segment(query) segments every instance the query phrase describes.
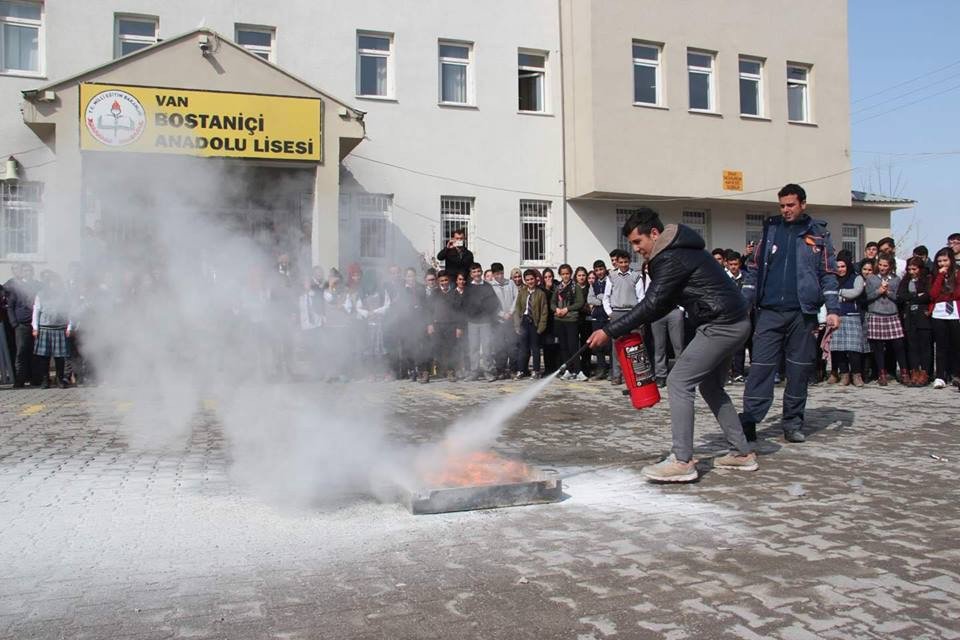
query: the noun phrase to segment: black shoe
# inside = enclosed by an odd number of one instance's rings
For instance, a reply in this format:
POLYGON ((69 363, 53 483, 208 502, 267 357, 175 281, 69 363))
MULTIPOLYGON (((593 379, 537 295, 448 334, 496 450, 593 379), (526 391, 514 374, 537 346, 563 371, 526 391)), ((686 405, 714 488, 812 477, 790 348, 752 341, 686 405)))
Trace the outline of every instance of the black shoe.
POLYGON ((802 443, 806 441, 806 438, 802 432, 798 429, 796 430, 786 431, 784 434, 784 438, 787 442, 794 443, 802 443))
POLYGON ((666 378, 656 378, 656 383, 659 388, 664 388, 667 386, 667 382, 666 378))
POLYGON ((757 438, 756 425, 753 423, 743 423, 742 427, 745 437, 748 442, 756 442, 757 438))
POLYGON ((40 385, 41 390, 42 389, 49 389, 50 387, 50 383, 49 378, 45 378, 40 385))
POLYGON ((70 385, 68 380, 64 379, 60 379, 56 382, 58 382, 58 387, 61 389, 65 389, 69 387, 70 385))

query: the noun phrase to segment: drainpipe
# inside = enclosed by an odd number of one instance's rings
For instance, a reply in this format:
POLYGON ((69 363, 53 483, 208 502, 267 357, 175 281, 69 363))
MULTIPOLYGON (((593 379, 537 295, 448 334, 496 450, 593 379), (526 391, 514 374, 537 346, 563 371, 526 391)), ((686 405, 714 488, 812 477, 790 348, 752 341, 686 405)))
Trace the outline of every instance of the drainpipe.
POLYGON ((561 177, 562 217, 562 228, 563 262, 569 262, 567 239, 568 235, 567 226, 568 214, 566 172, 567 168, 566 147, 565 109, 564 74, 563 35, 562 5, 563 0, 557 0, 558 14, 559 69, 560 77, 560 98, 559 102, 560 108, 561 134, 561 155, 562 173, 561 177))

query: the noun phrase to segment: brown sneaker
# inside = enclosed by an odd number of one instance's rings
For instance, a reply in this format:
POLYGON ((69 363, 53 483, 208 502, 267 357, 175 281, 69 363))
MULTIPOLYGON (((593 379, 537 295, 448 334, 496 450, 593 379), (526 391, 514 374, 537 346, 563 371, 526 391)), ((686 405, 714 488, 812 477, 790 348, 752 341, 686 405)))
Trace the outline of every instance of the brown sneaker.
POLYGON ((754 471, 758 469, 757 455, 754 451, 746 454, 740 454, 735 452, 731 452, 723 456, 714 459, 714 467, 720 469, 730 469, 742 471, 754 471))
POLYGON ((827 381, 829 385, 830 384, 835 384, 839 383, 841 379, 835 372, 831 372, 831 373, 827 381))
POLYGON ((851 375, 848 373, 843 373, 840 377, 840 386, 849 386, 851 382, 851 375))
POLYGON ((887 386, 889 378, 887 372, 884 370, 880 370, 878 378, 878 386, 887 386))
POLYGON ((698 478, 698 473, 696 467, 696 459, 692 459, 688 462, 682 462, 677 460, 674 454, 670 454, 667 458, 657 464, 645 466, 641 470, 641 474, 651 481, 660 482, 692 482, 698 478))
POLYGON ((899 373, 899 383, 904 386, 912 386, 911 373, 907 370, 901 369, 899 373))
POLYGON ((863 387, 865 384, 861 373, 855 373, 852 377, 852 384, 856 387, 863 387))

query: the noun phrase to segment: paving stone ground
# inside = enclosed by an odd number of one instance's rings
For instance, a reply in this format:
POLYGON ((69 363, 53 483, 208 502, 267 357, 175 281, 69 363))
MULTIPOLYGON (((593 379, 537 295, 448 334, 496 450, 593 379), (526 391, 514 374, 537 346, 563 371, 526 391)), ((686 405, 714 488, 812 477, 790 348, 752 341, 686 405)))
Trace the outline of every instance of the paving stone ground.
MULTIPOLYGON (((687 486, 650 485, 637 472, 670 448, 666 403, 639 413, 608 383, 554 383, 508 426, 496 449, 560 471, 568 497, 559 504, 413 517, 402 505, 357 494, 306 504, 275 500, 238 475, 230 434, 225 436, 215 398, 200 403, 181 442, 141 447, 123 426, 126 414, 151 408, 96 389, 0 391, 0 638, 226 638, 574 638, 781 638, 960 638, 960 511, 956 479, 960 457, 960 395, 954 390, 813 387, 804 445, 784 444, 774 419, 764 424, 760 471, 750 474, 711 469, 710 457, 724 449, 704 406, 697 407, 701 481, 687 486)), ((357 393, 389 413, 395 443, 437 441, 453 418, 517 393, 529 383, 458 383, 359 385, 357 393)), ((330 391, 323 385, 302 383, 284 390, 306 396, 330 391)), ((742 387, 730 390, 739 405, 742 387)), ((256 397, 265 390, 240 390, 256 397)))

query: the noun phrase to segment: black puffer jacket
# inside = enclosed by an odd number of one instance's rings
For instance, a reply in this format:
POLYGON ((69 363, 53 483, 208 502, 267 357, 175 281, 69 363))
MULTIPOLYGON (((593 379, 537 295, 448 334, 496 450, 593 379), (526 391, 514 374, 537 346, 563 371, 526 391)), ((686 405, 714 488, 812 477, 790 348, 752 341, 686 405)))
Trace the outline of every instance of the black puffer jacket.
POLYGON ((624 316, 606 326, 603 330, 612 337, 617 338, 642 325, 651 323, 666 315, 678 305, 682 306, 697 324, 707 323, 730 324, 747 318, 748 306, 736 285, 712 256, 706 252, 704 240, 692 228, 682 225, 666 225, 654 247, 649 263, 650 282, 643 299, 624 316))

